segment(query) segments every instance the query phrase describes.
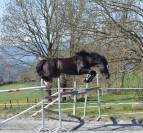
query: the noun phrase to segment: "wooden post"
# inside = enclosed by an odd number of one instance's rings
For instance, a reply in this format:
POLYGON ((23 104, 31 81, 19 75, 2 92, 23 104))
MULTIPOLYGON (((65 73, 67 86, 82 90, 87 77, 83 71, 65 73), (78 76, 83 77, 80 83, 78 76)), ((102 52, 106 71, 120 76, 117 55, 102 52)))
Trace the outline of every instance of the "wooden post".
POLYGON ((29 98, 27 96, 26 101, 28 105, 29 102, 29 98))
POLYGON ((10 108, 11 110, 13 106, 12 105, 12 100, 8 101, 10 102, 10 108))
POLYGON ((7 106, 5 102, 5 109, 7 109, 7 106))

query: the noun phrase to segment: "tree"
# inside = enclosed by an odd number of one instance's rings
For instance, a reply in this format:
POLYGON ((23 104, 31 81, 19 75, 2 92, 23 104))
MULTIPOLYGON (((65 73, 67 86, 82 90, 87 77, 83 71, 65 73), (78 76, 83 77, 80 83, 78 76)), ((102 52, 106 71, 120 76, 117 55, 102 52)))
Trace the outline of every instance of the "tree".
POLYGON ((108 0, 110 1, 102 0, 38 0, 18 0, 10 2, 7 8, 8 12, 3 19, 3 34, 2 36, 3 44, 9 45, 13 44, 13 46, 23 50, 26 52, 26 55, 31 54, 35 55, 36 57, 40 56, 45 57, 51 57, 64 55, 66 53, 69 53, 65 55, 73 55, 74 51, 78 51, 81 49, 85 49, 98 52, 106 56, 110 63, 111 73, 118 75, 117 78, 124 78, 126 72, 132 70, 137 69, 142 67, 143 59, 143 37, 142 32, 143 28, 143 18, 142 1, 126 0, 108 0), (67 52, 58 52, 58 50, 63 50, 67 52))
POLYGON ((4 33, 2 37, 3 43, 5 45, 12 46, 22 50, 26 52, 25 56, 31 54, 37 57, 41 56, 44 57, 53 57, 60 43, 60 41, 62 34, 62 24, 61 22, 62 18, 57 18, 56 14, 57 14, 56 10, 57 6, 57 0, 19 0, 15 1, 10 1, 8 4, 7 9, 7 13, 3 18, 3 33, 4 33))
MULTIPOLYGON (((54 57, 56 53, 60 43, 62 34, 63 27, 62 18, 57 16, 57 11, 58 5, 57 0, 17 0, 15 1, 10 1, 8 4, 7 9, 7 13, 3 18, 3 32, 2 39, 4 47, 7 46, 14 47, 23 51, 25 52, 20 53, 24 56, 33 55, 37 57, 43 57, 45 58, 50 57, 54 57)), ((49 87, 47 87, 48 93, 51 94, 49 87)))
POLYGON ((111 58, 111 61, 115 61, 118 62, 118 66, 120 67, 120 72, 122 73, 121 78, 121 82, 122 80, 121 86, 123 87, 124 78, 126 73, 131 70, 137 69, 142 67, 143 61, 143 39, 142 32, 143 20, 142 22, 143 14, 142 16, 143 11, 141 8, 141 1, 126 0, 120 1, 122 0, 114 1, 106 1, 102 0, 97 2, 98 4, 102 9, 103 14, 106 16, 108 24, 108 28, 106 26, 106 32, 110 27, 110 29, 114 29, 114 31, 108 30, 109 34, 110 33, 108 37, 112 40, 111 45, 113 51, 111 55, 115 55, 113 52, 116 51, 116 56, 113 57, 115 58, 111 58), (117 50, 113 50, 113 47, 115 49, 117 50))
POLYGON ((126 54, 125 60, 131 60, 129 61, 135 64, 135 63, 138 65, 143 62, 142 60, 143 54, 143 48, 142 31, 143 21, 142 23, 143 14, 142 16, 143 11, 141 8, 141 1, 135 2, 137 1, 130 0, 126 0, 120 1, 122 0, 114 1, 105 1, 103 0, 98 2, 98 4, 103 8, 103 12, 106 16, 109 21, 110 19, 110 24, 114 25, 116 29, 119 34, 117 35, 116 33, 116 39, 117 37, 126 43, 125 44, 124 46, 121 46, 123 51, 125 50, 126 54))

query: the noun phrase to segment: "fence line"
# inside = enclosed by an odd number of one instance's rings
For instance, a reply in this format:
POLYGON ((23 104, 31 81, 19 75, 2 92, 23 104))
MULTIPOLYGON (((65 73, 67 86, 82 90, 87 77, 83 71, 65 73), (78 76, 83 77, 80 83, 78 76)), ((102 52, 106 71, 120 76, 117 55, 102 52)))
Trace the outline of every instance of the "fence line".
MULTIPOLYGON (((101 105, 102 102, 100 96, 100 91, 99 91, 98 98, 99 96, 98 101, 100 103, 98 107, 99 113, 98 111, 98 115, 99 115, 101 119, 101 116, 106 116, 103 114, 101 115, 101 106, 110 105, 117 105, 130 104, 139 104, 143 105, 143 103, 135 102, 124 102, 122 103, 118 102, 114 102, 104 103, 104 105, 101 105)), ((101 92, 104 91, 106 91, 108 93, 107 91, 110 90, 143 90, 143 88, 99 88, 98 90, 101 90, 101 92)), ((132 114, 137 114, 138 112, 134 113, 129 113, 132 114)))
POLYGON ((107 90, 143 90, 143 88, 100 88, 100 90, 106 91, 107 90))

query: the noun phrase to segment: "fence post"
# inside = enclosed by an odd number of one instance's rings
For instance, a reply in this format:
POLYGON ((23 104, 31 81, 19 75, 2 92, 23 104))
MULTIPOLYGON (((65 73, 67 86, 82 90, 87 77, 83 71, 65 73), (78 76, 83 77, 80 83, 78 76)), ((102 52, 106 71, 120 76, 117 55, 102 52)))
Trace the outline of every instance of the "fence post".
POLYGON ((45 99, 44 94, 44 88, 42 86, 44 86, 44 82, 42 78, 41 80, 41 88, 40 87, 41 95, 41 102, 42 100, 41 105, 41 111, 42 109, 41 114, 42 120, 41 121, 41 125, 42 125, 40 129, 38 130, 41 131, 46 131, 44 130, 49 131, 51 130, 47 128, 45 130, 45 120, 44 116, 45 118, 44 111, 44 103, 45 99))
POLYGON ((16 104, 16 108, 20 108, 19 101, 17 99, 16 104))
POLYGON ((97 73, 96 78, 97 87, 99 87, 99 75, 97 73))
POLYGON ((5 102, 5 109, 7 109, 7 106, 5 102))
POLYGON ((97 89, 97 93, 98 103, 97 102, 98 106, 98 114, 97 121, 99 121, 101 117, 101 109, 100 96, 100 91, 101 90, 97 89))
MULTIPOLYGON (((61 113, 61 91, 60 84, 60 80, 58 77, 58 105, 59 119, 59 127, 56 128, 52 131, 57 133, 61 132, 59 131, 64 132, 65 131, 66 132, 70 132, 65 128, 64 128, 62 124, 61 113)), ((63 90, 62 91, 63 93, 63 90)))
POLYGON ((11 110, 13 106, 12 105, 12 100, 8 101, 10 102, 10 108, 11 110))
POLYGON ((61 113, 61 97, 60 84, 60 79, 58 77, 58 104, 59 118, 59 126, 62 130, 62 126, 61 113))
MULTIPOLYGON (((101 117, 101 109, 100 96, 100 89, 99 88, 97 90, 97 100, 98 110, 98 114, 97 121, 99 121, 101 117)), ((96 75, 97 87, 98 87, 99 87, 99 76, 98 74, 96 75)))
MULTIPOLYGON (((76 113, 76 105, 77 99, 77 95, 74 95, 73 110, 73 114, 75 117, 76 113)), ((76 81, 74 81, 74 91, 76 90, 77 84, 76 86, 76 81)))
MULTIPOLYGON (((85 95, 84 108, 84 112, 83 117, 84 119, 86 115, 87 103, 87 92, 85 95)), ((86 84, 86 89, 90 88, 89 87, 89 84, 87 82, 86 84)))

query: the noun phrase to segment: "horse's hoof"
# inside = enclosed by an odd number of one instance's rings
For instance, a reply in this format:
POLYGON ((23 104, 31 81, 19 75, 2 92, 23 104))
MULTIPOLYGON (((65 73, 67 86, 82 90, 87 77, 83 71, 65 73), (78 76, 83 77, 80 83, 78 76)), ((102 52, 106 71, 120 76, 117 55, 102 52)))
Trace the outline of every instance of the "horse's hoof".
POLYGON ((91 82, 93 80, 88 80, 90 79, 86 80, 88 79, 84 79, 84 82, 87 83, 91 82))
POLYGON ((89 73, 93 76, 96 76, 96 71, 93 71, 93 70, 89 73))
POLYGON ((88 83, 89 83, 89 81, 85 79, 84 80, 83 82, 88 83))

